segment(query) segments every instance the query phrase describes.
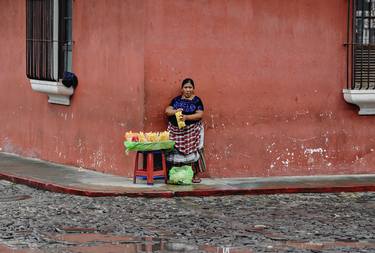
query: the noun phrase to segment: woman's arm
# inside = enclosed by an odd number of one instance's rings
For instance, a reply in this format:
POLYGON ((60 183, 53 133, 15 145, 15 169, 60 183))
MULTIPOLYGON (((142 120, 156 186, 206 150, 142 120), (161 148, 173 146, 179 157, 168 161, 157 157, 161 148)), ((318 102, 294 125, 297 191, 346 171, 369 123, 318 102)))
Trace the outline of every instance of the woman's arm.
POLYGON ((178 111, 182 111, 182 109, 180 109, 180 108, 176 110, 175 109, 174 110, 172 106, 168 106, 165 111, 165 113, 167 116, 171 116, 176 115, 174 114, 178 111))
POLYGON ((197 110, 194 114, 188 115, 182 115, 184 121, 189 120, 198 120, 202 119, 203 115, 203 111, 197 110))

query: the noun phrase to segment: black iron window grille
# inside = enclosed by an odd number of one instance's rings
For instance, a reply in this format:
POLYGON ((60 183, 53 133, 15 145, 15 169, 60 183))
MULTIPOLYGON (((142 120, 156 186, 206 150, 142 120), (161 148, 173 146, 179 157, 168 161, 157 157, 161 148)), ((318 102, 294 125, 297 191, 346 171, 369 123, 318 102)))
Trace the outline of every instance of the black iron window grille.
POLYGON ((72 0, 26 0, 26 74, 29 79, 57 81, 62 78, 64 71, 71 71, 72 45, 72 0))
POLYGON ((375 0, 348 0, 348 13, 347 44, 347 89, 375 89, 375 0))

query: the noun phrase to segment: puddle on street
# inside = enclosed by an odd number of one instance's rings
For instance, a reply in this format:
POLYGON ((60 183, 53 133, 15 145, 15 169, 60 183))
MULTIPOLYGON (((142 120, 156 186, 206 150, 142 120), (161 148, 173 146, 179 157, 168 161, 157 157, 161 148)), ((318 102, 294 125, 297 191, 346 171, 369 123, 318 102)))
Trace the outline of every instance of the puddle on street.
POLYGON ((178 252, 191 252, 214 253, 253 253, 253 251, 249 249, 241 247, 215 247, 206 245, 202 246, 188 244, 181 242, 174 242, 170 240, 147 237, 134 237, 97 234, 89 234, 67 234, 59 235, 54 238, 56 241, 68 243, 72 245, 69 249, 71 252, 88 253, 102 253, 106 252, 117 253, 123 252, 132 253, 150 253, 163 252, 167 253, 178 252))
POLYGON ((373 242, 359 241, 344 241, 322 242, 297 242, 289 241, 285 243, 285 245, 286 246, 293 248, 301 249, 316 250, 323 250, 339 248, 344 248, 363 249, 375 249, 375 241, 373 242))
MULTIPOLYGON (((195 252, 206 253, 252 253, 257 252, 247 247, 219 247, 207 245, 194 245, 162 238, 121 236, 119 235, 92 233, 89 229, 90 233, 70 233, 55 235, 51 235, 50 239, 54 242, 51 249, 63 250, 64 252, 81 253, 125 253, 167 253, 180 252, 191 253, 195 252)), ((263 245, 267 249, 277 253, 278 250, 293 249, 322 250, 340 248, 367 249, 375 249, 375 242, 355 241, 310 242, 308 241, 274 241, 274 243, 263 245)), ((48 249, 41 250, 25 249, 11 249, 0 245, 0 252, 9 253, 37 253, 48 252, 48 249)), ((68 231, 74 231, 72 229, 68 231)))
POLYGON ((3 253, 41 253, 41 252, 37 250, 27 249, 14 249, 7 247, 3 245, 0 245, 0 252, 3 253))

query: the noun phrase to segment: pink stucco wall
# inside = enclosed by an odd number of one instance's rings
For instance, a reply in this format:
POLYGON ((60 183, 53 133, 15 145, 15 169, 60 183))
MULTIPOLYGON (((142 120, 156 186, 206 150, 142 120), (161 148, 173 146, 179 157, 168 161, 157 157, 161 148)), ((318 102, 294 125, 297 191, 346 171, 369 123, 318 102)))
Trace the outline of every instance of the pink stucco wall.
POLYGON ((130 156, 125 156, 122 142, 125 129, 143 129, 144 68, 143 45, 143 1, 120 0, 102 1, 74 1, 74 21, 73 35, 74 41, 73 68, 79 79, 79 84, 71 100, 72 106, 67 106, 48 104, 46 95, 32 91, 25 74, 25 0, 1 1, 0 16, 5 18, 0 28, 5 40, 0 40, 0 57, 3 61, 0 65, 0 86, 5 92, 0 92, 0 122, 0 147, 4 151, 61 163, 68 164, 120 175, 129 175, 133 163, 130 156))
POLYGON ((74 1, 73 26, 73 69, 80 81, 70 107, 48 104, 46 95, 33 92, 25 75, 25 0, 5 0, 0 2, 1 32, 4 39, 0 40, 0 86, 5 92, 0 92, 0 148, 4 151, 129 177, 132 172, 133 155, 124 155, 121 136, 128 130, 165 130, 166 120, 163 112, 172 97, 178 94, 181 80, 189 76, 196 80, 196 93, 203 99, 205 106, 206 150, 208 169, 206 176, 219 177, 369 173, 374 172, 375 131, 371 127, 375 122, 375 116, 358 116, 356 108, 345 103, 341 91, 346 85, 345 63, 346 1, 340 0, 270 0, 232 1, 114 0, 107 1, 87 0, 74 1))
POLYGON ((189 76, 196 80, 197 93, 205 101, 206 150, 209 169, 207 174, 213 176, 259 176, 324 174, 372 172, 374 140, 368 137, 374 132, 368 127, 375 122, 375 117, 358 117, 356 109, 344 102, 341 91, 345 84, 345 39, 347 5, 345 1, 270 1, 164 1, 160 5, 148 0, 146 9, 149 14, 145 29, 146 117, 145 126, 148 130, 161 126, 162 109, 174 95, 178 95, 179 83, 184 77, 189 76))

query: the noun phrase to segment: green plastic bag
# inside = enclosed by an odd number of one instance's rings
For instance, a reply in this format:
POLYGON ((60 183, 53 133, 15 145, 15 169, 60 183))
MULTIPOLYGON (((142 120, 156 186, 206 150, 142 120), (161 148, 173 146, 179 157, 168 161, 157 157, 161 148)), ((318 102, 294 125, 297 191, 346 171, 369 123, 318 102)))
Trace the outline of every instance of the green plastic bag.
POLYGON ((173 141, 152 142, 133 142, 125 141, 124 144, 126 148, 126 151, 144 151, 163 150, 172 150, 174 146, 175 142, 173 141))
POLYGON ((169 172, 169 183, 171 184, 184 185, 188 185, 192 184, 192 179, 194 174, 191 166, 187 165, 179 167, 172 167, 169 172))

